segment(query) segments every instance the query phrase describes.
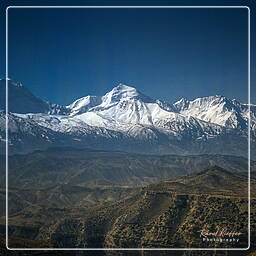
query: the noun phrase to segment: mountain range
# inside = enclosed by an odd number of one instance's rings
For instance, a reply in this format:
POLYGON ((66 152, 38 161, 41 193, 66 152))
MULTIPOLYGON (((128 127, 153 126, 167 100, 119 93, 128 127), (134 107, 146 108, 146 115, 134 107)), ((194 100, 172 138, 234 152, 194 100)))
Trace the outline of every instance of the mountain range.
MULTIPOLYGON (((104 247, 119 248, 143 248, 231 247, 247 247, 248 197, 248 131, 251 132, 251 149, 255 153, 256 125, 256 106, 239 103, 222 96, 211 96, 189 100, 184 98, 174 103, 151 98, 131 86, 120 84, 102 96, 85 96, 66 106, 51 103, 38 98, 19 82, 0 80, 0 145, 3 153, 5 146, 5 133, 6 115, 8 119, 8 142, 9 146, 8 177, 8 224, 9 244, 12 248, 19 247, 100 248, 104 247), (202 228, 215 230, 219 227, 237 230, 242 233, 238 243, 203 243, 199 233, 202 228), (8 86, 8 114, 5 110, 6 81, 8 86)), ((0 157, 0 184, 4 187, 0 191, 0 203, 5 204, 5 157, 0 157)), ((255 198, 252 194, 251 221, 252 237, 255 237, 255 198)), ((251 190, 256 186, 255 175, 256 163, 252 158, 250 165, 251 169, 251 190)), ((0 234, 5 233, 5 209, 0 209, 0 234)), ((0 235, 0 252, 6 253, 2 249, 3 239, 0 235)), ((251 244, 255 249, 255 239, 251 244)))
MULTIPOLYGON (((78 148, 86 148, 156 154, 176 154, 180 155, 195 154, 224 154, 244 156, 248 156, 248 127, 251 132, 251 147, 254 148, 256 133, 256 105, 250 105, 250 114, 248 104, 242 104, 235 100, 231 100, 223 96, 212 96, 200 98, 190 101, 184 98, 172 104, 158 99, 153 99, 145 95, 133 87, 121 84, 115 87, 103 96, 86 96, 78 99, 69 105, 63 106, 44 101, 34 95, 25 87, 21 84, 9 79, 8 83, 8 132, 9 154, 24 153, 52 147, 65 147, 70 146, 78 148), (249 114, 251 118, 249 123, 249 114)), ((1 79, 0 84, 0 133, 1 149, 4 150, 5 144, 5 91, 6 79, 1 79)))

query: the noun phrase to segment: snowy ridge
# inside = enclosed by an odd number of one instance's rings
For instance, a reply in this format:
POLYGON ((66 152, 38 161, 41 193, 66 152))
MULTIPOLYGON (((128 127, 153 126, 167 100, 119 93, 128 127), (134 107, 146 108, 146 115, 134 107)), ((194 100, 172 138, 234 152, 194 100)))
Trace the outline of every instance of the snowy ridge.
MULTIPOLYGON (((9 80, 9 88, 11 92, 9 102, 14 102, 11 108, 9 128, 10 136, 10 143, 20 150, 28 151, 52 145, 73 145, 81 147, 89 146, 95 148, 117 149, 137 152, 176 153, 184 154, 191 153, 219 152, 230 153, 230 144, 234 143, 232 153, 244 154, 247 144, 248 106, 235 100, 230 100, 223 96, 212 96, 200 98, 190 101, 184 98, 173 104, 159 100, 154 100, 140 92, 135 88, 121 83, 103 96, 86 96, 79 99, 67 106, 63 106, 46 102, 36 97, 20 84, 9 80), (20 110, 14 107, 20 105, 20 110)), ((256 107, 252 105, 250 114, 251 120, 252 140, 255 140, 256 131, 256 107)), ((1 143, 4 139, 4 112, 1 112, 0 119, 1 143)))
MULTIPOLYGON (((208 97, 198 98, 192 101, 188 101, 187 99, 182 99, 174 104, 175 107, 178 112, 186 116, 192 116, 199 119, 226 127, 231 128, 239 128, 244 129, 247 127, 248 119, 248 106, 241 104, 235 100, 230 100, 223 96, 210 96, 208 97)), ((255 114, 255 110, 252 110, 252 114, 255 114)))
POLYGON ((87 96, 82 98, 81 98, 75 101, 71 104, 67 106, 67 109, 69 109, 71 115, 74 115, 86 112, 90 109, 98 105, 102 102, 101 97, 95 96, 87 96))

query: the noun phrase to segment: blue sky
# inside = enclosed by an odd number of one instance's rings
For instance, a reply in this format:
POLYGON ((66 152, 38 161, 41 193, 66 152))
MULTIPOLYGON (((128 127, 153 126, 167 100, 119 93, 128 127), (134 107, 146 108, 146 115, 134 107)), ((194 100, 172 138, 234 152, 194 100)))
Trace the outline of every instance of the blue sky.
MULTIPOLYGON (((247 103, 247 71, 247 17, 248 9, 242 9, 9 9, 9 77, 21 82, 37 96, 55 103, 64 104, 70 104, 74 99, 87 95, 102 95, 121 82, 135 87, 144 93, 154 98, 158 98, 173 102, 183 97, 190 99, 198 97, 219 94, 242 101, 247 103)), ((252 102, 255 98, 252 93, 252 102)))

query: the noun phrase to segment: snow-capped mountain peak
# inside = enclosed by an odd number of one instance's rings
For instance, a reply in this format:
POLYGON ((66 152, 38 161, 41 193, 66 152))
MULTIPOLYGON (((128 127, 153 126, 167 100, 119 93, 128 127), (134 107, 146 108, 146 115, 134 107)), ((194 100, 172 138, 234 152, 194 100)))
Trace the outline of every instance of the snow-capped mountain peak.
POLYGON ((135 88, 134 87, 123 84, 120 83, 119 85, 115 87, 109 92, 105 94, 102 98, 102 102, 107 105, 109 104, 113 104, 118 102, 121 100, 139 99, 143 101, 150 102, 153 100, 140 92, 135 88))
POLYGON ((247 124, 247 119, 245 115, 247 111, 238 101, 234 100, 230 100, 223 96, 219 95, 214 95, 216 96, 211 96, 198 98, 194 100, 190 101, 182 99, 174 104, 174 105, 178 112, 186 116, 192 116, 207 122, 213 123, 230 128, 245 128, 247 124))
POLYGON ((102 97, 98 96, 85 96, 75 101, 71 104, 67 106, 66 105, 67 109, 70 109, 70 115, 74 115, 83 113, 88 111, 92 108, 102 103, 102 97))
MULTIPOLYGON (((230 128, 238 128, 245 129, 248 124, 248 106, 244 104, 240 104, 236 99, 230 100, 223 96, 219 95, 198 98, 191 101, 185 98, 183 98, 175 103, 171 104, 160 100, 154 100, 142 93, 134 87, 121 83, 108 92, 103 96, 86 96, 78 99, 68 106, 62 106, 44 101, 36 97, 25 87, 20 83, 16 82, 8 78, 9 98, 9 111, 15 113, 42 113, 75 116, 81 119, 89 125, 106 127, 111 119, 111 123, 127 123, 147 125, 155 125, 161 119, 171 119, 176 118, 180 115, 187 117, 194 117, 200 120, 230 128)), ((1 109, 5 109, 5 79, 0 80, 1 98, 1 109)), ((256 126, 255 115, 255 108, 251 108, 251 115, 252 117, 251 126, 256 126)))
POLYGON ((188 100, 185 98, 181 98, 180 100, 173 104, 176 109, 177 107, 178 111, 179 111, 187 108, 189 104, 189 100, 188 100))
POLYGON ((120 83, 118 86, 114 87, 111 91, 107 92, 104 96, 87 96, 79 99, 75 101, 71 104, 66 107, 71 110, 71 115, 75 115, 82 114, 88 112, 96 112, 105 110, 110 108, 116 105, 120 105, 124 106, 126 102, 141 102, 141 103, 145 102, 149 103, 150 102, 154 102, 152 99, 138 91, 136 88, 120 83))
MULTIPOLYGON (((11 129, 10 142, 18 149, 17 144, 22 150, 29 151, 35 149, 46 148, 52 145, 72 145, 81 147, 85 146, 138 152, 177 153, 185 154, 198 153, 229 153, 231 149, 241 154, 245 154, 245 148, 247 148, 248 117, 251 116, 252 139, 256 138, 256 107, 251 104, 251 114, 248 113, 248 105, 242 104, 235 100, 230 100, 220 95, 199 98, 190 101, 184 98, 173 104, 159 100, 152 99, 131 86, 120 84, 102 96, 86 96, 78 99, 68 106, 62 106, 46 102, 36 97, 25 87, 11 80, 8 80, 9 96, 9 118, 10 122, 9 129, 11 129), (234 141, 233 146, 229 144, 234 141)), ((5 134, 5 115, 0 110, 0 143, 5 134)), ((0 84, 1 94, 1 109, 5 110, 5 80, 1 80, 0 84)))
POLYGON ((159 122, 159 119, 164 118, 174 118, 175 114, 170 111, 171 106, 160 101, 154 100, 147 96, 143 94, 135 88, 124 84, 119 84, 101 98, 101 103, 92 107, 85 112, 80 111, 76 118, 80 119, 89 125, 96 126, 106 127, 114 125, 117 129, 121 128, 117 126, 128 124, 149 125, 154 125, 154 123, 159 122))

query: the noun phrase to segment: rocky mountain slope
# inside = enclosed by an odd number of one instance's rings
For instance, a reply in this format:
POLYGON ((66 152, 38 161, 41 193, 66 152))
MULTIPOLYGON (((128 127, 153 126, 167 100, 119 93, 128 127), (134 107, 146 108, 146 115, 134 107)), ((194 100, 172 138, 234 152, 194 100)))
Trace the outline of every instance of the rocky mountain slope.
MULTIPOLYGON (((64 207, 56 206, 50 206, 49 202, 41 200, 36 203, 32 199, 32 195, 26 198, 28 205, 22 209, 14 208, 9 218, 10 224, 10 235, 45 241, 60 247, 87 247, 91 248, 100 247, 146 247, 150 248, 155 247, 224 247, 247 247, 248 208, 247 195, 247 176, 241 173, 232 173, 222 168, 214 166, 197 173, 175 179, 168 180, 146 186, 141 186, 123 195, 120 199, 98 202, 87 207, 83 196, 80 196, 80 204, 69 207, 67 203, 64 207), (231 231, 240 231, 239 240, 231 242, 205 241, 200 236, 201 229, 209 229, 212 233, 220 227, 231 231), (220 186, 218 180, 222 181, 220 186)), ((255 199, 252 195, 251 224, 253 238, 255 234, 255 199)), ((256 189, 256 182, 254 178, 250 181, 252 189, 256 189)), ((18 194, 22 199, 23 193, 18 194)))
MULTIPOLYGON (((8 83, 8 107, 10 112, 17 113, 37 113, 60 114, 64 114, 68 112, 65 107, 57 104, 53 104, 45 101, 35 96, 25 87, 21 83, 13 81, 14 80, 9 79, 7 85, 8 83)), ((6 103, 6 79, 0 79, 0 109, 5 111, 6 103)))

